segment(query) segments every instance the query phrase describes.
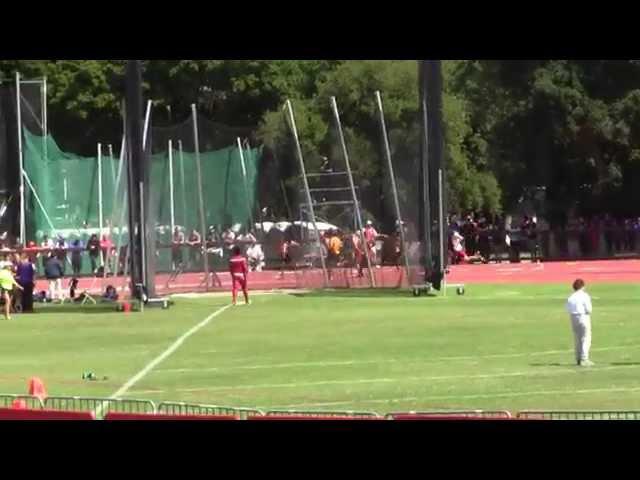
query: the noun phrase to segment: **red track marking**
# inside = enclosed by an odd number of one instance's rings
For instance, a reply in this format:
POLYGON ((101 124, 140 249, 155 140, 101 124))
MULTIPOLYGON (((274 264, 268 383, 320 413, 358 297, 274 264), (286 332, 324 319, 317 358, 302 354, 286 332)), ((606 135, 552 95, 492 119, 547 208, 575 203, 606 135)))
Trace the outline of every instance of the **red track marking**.
MULTIPOLYGON (((459 265, 450 267, 450 273, 447 277, 448 283, 483 284, 569 283, 579 277, 583 278, 587 283, 625 283, 640 282, 640 259, 622 260, 535 263, 459 265)), ((252 272, 249 277, 249 288, 257 290, 319 288, 323 287, 323 275, 319 269, 291 272, 286 272, 283 277, 279 271, 252 272)), ((156 291, 161 295, 176 293, 203 292, 205 288, 201 284, 204 273, 183 273, 167 287, 168 274, 157 274, 156 279, 156 291)), ((369 278, 367 274, 362 278, 357 278, 354 270, 340 270, 334 270, 330 283, 331 288, 356 288, 369 286, 369 278)), ((404 280, 404 271, 390 266, 374 270, 377 287, 394 288, 407 284, 404 280)), ((103 293, 107 285, 112 284, 117 287, 122 286, 122 279, 105 279, 80 278, 78 292, 87 289, 96 294, 103 293)), ((227 272, 217 273, 223 286, 210 289, 214 291, 229 291, 231 286, 230 276, 227 272)), ((47 290, 47 280, 39 279, 36 283, 36 291, 47 290)), ((68 292, 68 279, 64 283, 65 292, 68 292)))

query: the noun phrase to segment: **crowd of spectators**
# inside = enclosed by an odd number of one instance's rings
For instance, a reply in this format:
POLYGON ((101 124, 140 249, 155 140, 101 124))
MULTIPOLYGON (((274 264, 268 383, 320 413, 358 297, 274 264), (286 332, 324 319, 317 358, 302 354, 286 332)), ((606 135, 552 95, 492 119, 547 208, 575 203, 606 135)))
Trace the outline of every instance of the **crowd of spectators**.
MULTIPOLYGON (((640 245, 640 218, 615 218, 609 215, 579 218, 563 229, 541 228, 535 216, 523 216, 512 220, 508 217, 485 216, 470 213, 462 216, 452 215, 448 217, 447 244, 448 260, 449 264, 499 262, 519 258, 524 251, 534 261, 553 256, 587 258, 612 256, 622 253, 635 253, 640 245), (548 252, 553 246, 555 250, 551 256, 548 252)), ((203 243, 201 234, 197 229, 187 230, 177 226, 164 241, 158 235, 157 256, 164 249, 170 252, 170 269, 175 272, 188 271, 201 271, 205 254, 211 271, 224 269, 234 247, 238 245, 247 258, 251 271, 261 271, 267 268, 284 270, 320 264, 317 238, 311 232, 290 223, 284 230, 274 227, 266 232, 235 226, 209 226, 203 243)), ((123 245, 117 255, 115 246, 107 230, 103 235, 73 235, 68 238, 58 235, 50 238, 45 234, 37 246, 32 240, 20 252, 36 267, 35 271, 55 281, 55 267, 48 266, 50 258, 57 258, 61 277, 68 275, 78 278, 83 272, 101 275, 106 268, 109 274, 117 266, 118 274, 123 272, 128 246, 123 245)), ((381 233, 370 219, 361 231, 333 228, 322 232, 320 242, 328 268, 353 267, 360 277, 364 268, 390 265, 401 266, 404 254, 399 225, 387 232, 381 233)), ((409 263, 418 262, 420 249, 414 224, 402 223, 409 263)), ((0 239, 0 254, 11 252, 5 240, 0 239)), ((50 294, 54 299, 60 289, 53 285, 50 294)), ((437 234, 435 230, 432 241, 437 241, 437 234)), ((17 265, 19 260, 7 258, 17 265)))

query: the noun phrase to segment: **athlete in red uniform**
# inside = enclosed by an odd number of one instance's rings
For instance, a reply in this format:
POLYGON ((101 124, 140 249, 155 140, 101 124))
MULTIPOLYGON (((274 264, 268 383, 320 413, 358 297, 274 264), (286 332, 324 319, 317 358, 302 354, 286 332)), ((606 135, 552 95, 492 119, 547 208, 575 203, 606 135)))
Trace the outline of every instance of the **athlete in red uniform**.
POLYGON ((242 288, 246 304, 250 303, 248 295, 247 284, 247 275, 248 269, 245 257, 241 255, 241 250, 239 246, 235 246, 232 250, 232 256, 229 262, 229 269, 232 279, 232 291, 233 305, 236 305, 238 286, 242 288))

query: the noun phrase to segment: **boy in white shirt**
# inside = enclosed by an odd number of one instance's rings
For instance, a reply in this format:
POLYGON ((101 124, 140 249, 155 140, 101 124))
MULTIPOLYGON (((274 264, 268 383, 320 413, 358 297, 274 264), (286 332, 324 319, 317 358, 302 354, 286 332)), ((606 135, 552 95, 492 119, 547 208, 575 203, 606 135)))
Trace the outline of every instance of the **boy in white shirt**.
POLYGON ((566 306, 567 312, 569 313, 574 335, 576 360, 578 366, 588 367, 595 365, 589 359, 589 352, 591 345, 591 321, 592 305, 590 296, 584 290, 585 282, 581 279, 576 279, 573 284, 574 293, 568 298, 566 306))

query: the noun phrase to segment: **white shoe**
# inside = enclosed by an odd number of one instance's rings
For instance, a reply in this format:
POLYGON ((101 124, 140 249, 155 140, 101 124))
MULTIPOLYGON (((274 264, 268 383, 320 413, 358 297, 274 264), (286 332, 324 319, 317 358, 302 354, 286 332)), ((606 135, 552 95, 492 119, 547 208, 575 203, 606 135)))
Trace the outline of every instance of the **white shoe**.
POLYGON ((579 366, 584 367, 591 367, 595 365, 592 361, 588 360, 582 360, 581 362, 580 360, 579 366))

